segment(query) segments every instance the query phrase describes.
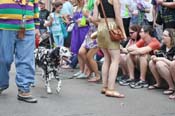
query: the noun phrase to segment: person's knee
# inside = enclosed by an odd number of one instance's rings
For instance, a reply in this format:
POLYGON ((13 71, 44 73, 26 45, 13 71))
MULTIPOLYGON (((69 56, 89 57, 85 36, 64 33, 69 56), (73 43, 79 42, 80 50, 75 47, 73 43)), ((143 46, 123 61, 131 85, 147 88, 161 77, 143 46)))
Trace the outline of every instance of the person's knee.
POLYGON ((164 68, 165 67, 165 63, 161 61, 157 61, 156 64, 156 68, 158 68, 160 70, 164 68))
POLYGON ((152 60, 150 60, 148 64, 149 64, 149 68, 151 69, 152 68, 154 64, 152 60))
POLYGON ((80 56, 84 56, 86 53, 85 49, 81 48, 80 48, 78 52, 79 57, 80 56))
POLYGON ((170 68, 175 69, 175 61, 174 61, 170 64, 170 68))

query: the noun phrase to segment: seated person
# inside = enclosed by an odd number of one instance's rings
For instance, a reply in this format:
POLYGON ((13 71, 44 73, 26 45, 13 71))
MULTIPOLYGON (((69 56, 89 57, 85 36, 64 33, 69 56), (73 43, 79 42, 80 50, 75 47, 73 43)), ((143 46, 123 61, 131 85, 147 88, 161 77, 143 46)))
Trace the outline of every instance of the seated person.
POLYGON ((175 38, 173 33, 175 33, 174 30, 169 28, 170 29, 165 29, 163 33, 163 44, 160 49, 160 50, 155 52, 155 56, 154 54, 151 58, 151 62, 150 60, 149 65, 150 70, 155 78, 156 84, 153 85, 148 88, 149 89, 160 88, 161 84, 161 79, 159 78, 163 78, 168 84, 169 88, 163 92, 163 94, 168 95, 174 93, 175 86, 174 85, 172 76, 170 70, 170 65, 172 62, 174 56, 175 58, 175 38))
POLYGON ((78 60, 80 68, 80 71, 81 73, 77 75, 74 75, 78 78, 85 78, 90 77, 92 73, 95 73, 95 77, 92 78, 87 81, 91 82, 95 82, 100 80, 100 76, 98 70, 97 63, 94 59, 95 54, 96 54, 99 49, 97 45, 97 40, 95 39, 91 39, 91 34, 96 31, 96 26, 91 23, 90 24, 90 28, 86 36, 84 41, 81 46, 79 50, 78 56, 78 60))
POLYGON ((130 81, 131 83, 133 79, 129 79, 131 78, 128 79, 128 73, 127 61, 127 57, 126 57, 128 53, 127 48, 132 45, 134 45, 138 40, 139 42, 140 37, 139 33, 140 34, 141 27, 138 25, 132 25, 129 29, 129 31, 130 37, 128 42, 125 48, 121 47, 120 62, 120 66, 122 70, 123 75, 122 76, 119 82, 120 85, 128 85, 130 81))
POLYGON ((140 36, 141 38, 136 44, 131 46, 127 48, 129 54, 127 56, 127 62, 129 74, 129 78, 131 79, 135 79, 134 74, 135 67, 139 64, 140 72, 140 81, 139 81, 135 83, 130 84, 130 87, 133 88, 139 88, 148 87, 148 84, 145 79, 146 77, 147 67, 150 54, 152 54, 153 51, 160 48, 160 43, 157 39, 153 37, 154 33, 154 31, 152 27, 148 25, 144 25, 146 26, 143 26, 140 32, 140 36))

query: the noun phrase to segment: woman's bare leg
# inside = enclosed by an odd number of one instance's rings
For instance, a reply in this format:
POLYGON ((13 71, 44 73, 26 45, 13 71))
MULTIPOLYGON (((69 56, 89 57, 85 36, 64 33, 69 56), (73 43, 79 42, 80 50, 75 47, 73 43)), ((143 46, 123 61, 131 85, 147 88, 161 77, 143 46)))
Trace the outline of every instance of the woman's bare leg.
POLYGON ((175 84, 175 61, 173 61, 170 65, 170 71, 174 82, 175 84))
POLYGON ((87 59, 89 66, 90 70, 95 73, 95 78, 99 79, 100 77, 98 70, 97 62, 94 60, 94 57, 97 52, 99 49, 100 48, 93 48, 89 50, 87 54, 87 59))
MULTIPOLYGON (((175 85, 175 61, 171 61, 173 62, 170 64, 170 69, 171 75, 173 79, 175 85)), ((175 99, 175 92, 174 94, 169 96, 170 99, 175 99)))
POLYGON ((108 87, 108 78, 109 74, 108 76, 109 72, 110 64, 111 63, 110 56, 107 50, 108 49, 101 48, 103 49, 101 49, 104 55, 104 61, 102 67, 102 79, 103 87, 108 87))
POLYGON ((155 86, 159 87, 161 83, 160 78, 160 76, 158 72, 156 67, 156 63, 151 60, 149 63, 149 67, 151 72, 152 72, 153 76, 154 77, 156 82, 155 86))
POLYGON ((108 89, 113 90, 115 89, 115 84, 118 71, 120 59, 120 50, 108 50, 108 51, 110 55, 111 63, 110 62, 108 77, 109 75, 108 82, 108 89))
POLYGON ((127 61, 127 55, 125 54, 120 54, 120 66, 122 70, 123 75, 128 75, 127 61))
POLYGON ((87 51, 86 48, 82 47, 80 47, 78 55, 78 62, 80 67, 80 71, 83 72, 84 72, 85 68, 86 59, 86 55, 87 51))
POLYGON ((134 55, 128 54, 127 57, 127 64, 129 75, 130 80, 131 79, 135 79, 134 75, 134 71, 135 67, 134 64, 134 60, 136 56, 134 55))
POLYGON ((170 68, 167 64, 161 61, 158 61, 156 64, 157 69, 162 78, 164 78, 168 84, 169 85, 169 89, 174 89, 174 85, 172 77, 171 78, 170 68))

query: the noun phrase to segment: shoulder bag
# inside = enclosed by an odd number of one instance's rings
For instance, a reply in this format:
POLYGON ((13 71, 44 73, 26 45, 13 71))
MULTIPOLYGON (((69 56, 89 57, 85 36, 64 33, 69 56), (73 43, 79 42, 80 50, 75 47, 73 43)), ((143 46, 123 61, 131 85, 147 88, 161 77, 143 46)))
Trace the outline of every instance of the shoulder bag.
POLYGON ((124 37, 122 31, 121 32, 120 28, 113 29, 109 29, 109 27, 107 19, 106 14, 104 10, 103 3, 102 5, 102 0, 100 0, 100 3, 102 10, 105 20, 107 27, 107 28, 109 32, 110 37, 112 41, 119 41, 124 39, 124 37))

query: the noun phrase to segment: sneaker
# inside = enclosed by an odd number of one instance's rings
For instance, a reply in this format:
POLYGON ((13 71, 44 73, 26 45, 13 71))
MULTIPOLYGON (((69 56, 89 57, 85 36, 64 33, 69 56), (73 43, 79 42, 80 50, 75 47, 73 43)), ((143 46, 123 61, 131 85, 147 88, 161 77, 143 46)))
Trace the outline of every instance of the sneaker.
POLYGON ((127 86, 131 83, 136 81, 133 79, 125 79, 127 80, 123 80, 119 81, 119 84, 123 86, 127 86))
POLYGON ((35 87, 35 84, 30 84, 31 87, 35 87))
POLYGON ((72 76, 75 77, 76 77, 80 75, 80 74, 84 74, 80 71, 76 73, 72 76))
POLYGON ((121 75, 123 76, 118 76, 116 79, 117 82, 125 80, 129 78, 127 75, 121 75))
POLYGON ((88 76, 83 73, 79 75, 75 78, 80 79, 84 79, 88 77, 88 76))
POLYGON ((129 84, 131 88, 139 89, 140 88, 147 88, 149 86, 147 82, 145 81, 139 80, 141 81, 139 81, 134 84, 129 84))

